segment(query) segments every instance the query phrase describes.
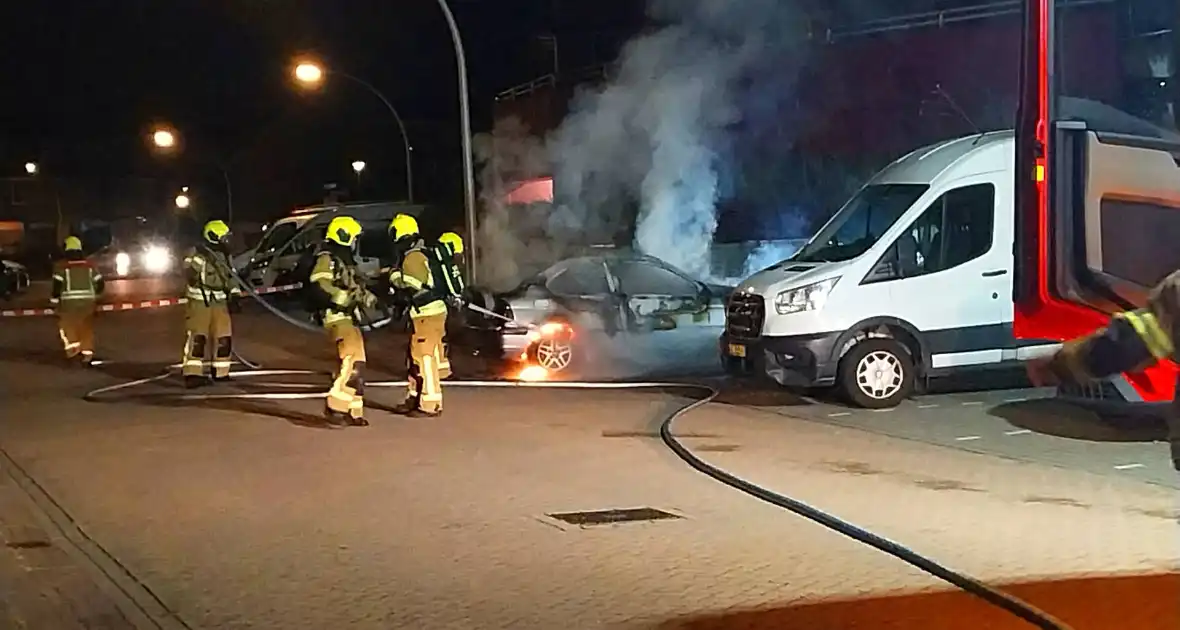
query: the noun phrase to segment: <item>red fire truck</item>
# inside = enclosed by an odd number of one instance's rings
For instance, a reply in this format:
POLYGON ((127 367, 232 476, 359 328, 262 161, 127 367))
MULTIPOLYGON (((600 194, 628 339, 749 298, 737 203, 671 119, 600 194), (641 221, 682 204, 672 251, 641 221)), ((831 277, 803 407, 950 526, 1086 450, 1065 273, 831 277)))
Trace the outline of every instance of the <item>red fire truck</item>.
MULTIPOLYGON (((1065 0, 1026 0, 1017 136, 1015 331, 1019 337, 1067 339, 1104 326, 1112 313, 1142 305, 1149 288, 1180 264, 1180 136, 1177 132, 1180 98, 1175 62, 1180 52, 1176 3, 1123 0, 1117 2, 1120 33, 1112 46, 1093 44, 1118 71, 1119 81, 1108 100, 1094 97, 1085 81, 1069 75, 1070 67, 1084 63, 1071 46, 1085 37, 1071 20, 1072 6, 1065 0)), ((1174 397, 1177 367, 1167 362, 1139 373, 1124 375, 1101 387, 1087 389, 1085 395, 1137 402, 1164 402, 1174 397)))

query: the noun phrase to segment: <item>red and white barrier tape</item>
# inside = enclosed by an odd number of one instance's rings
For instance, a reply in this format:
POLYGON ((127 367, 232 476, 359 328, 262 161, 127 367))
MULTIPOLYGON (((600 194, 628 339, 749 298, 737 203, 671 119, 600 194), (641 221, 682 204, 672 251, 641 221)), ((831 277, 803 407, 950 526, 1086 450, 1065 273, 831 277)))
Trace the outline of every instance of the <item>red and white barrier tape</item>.
MULTIPOLYGON (((97 304, 97 312, 110 312, 149 309, 181 305, 187 303, 187 298, 172 298, 168 299, 157 299, 132 302, 97 304)), ((25 309, 0 310, 0 317, 26 317, 54 315, 56 311, 52 308, 34 308, 25 309)), ((260 287, 255 289, 256 294, 263 295, 292 291, 301 287, 301 283, 272 287, 260 287)))

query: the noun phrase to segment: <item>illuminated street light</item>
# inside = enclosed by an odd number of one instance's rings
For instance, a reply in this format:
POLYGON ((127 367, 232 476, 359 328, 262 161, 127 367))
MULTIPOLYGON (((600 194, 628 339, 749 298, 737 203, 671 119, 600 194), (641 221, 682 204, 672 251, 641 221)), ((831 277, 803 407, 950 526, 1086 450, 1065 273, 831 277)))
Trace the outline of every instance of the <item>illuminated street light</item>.
POLYGON ((35 175, 38 171, 38 165, 33 162, 27 162, 25 165, 26 172, 30 175, 35 175))
POLYGON ((353 170, 359 175, 366 167, 366 162, 357 160, 359 161, 354 161, 351 165, 353 170))
MULTIPOLYGON (((405 156, 406 172, 407 200, 412 204, 414 200, 412 147, 403 121, 399 113, 386 96, 370 83, 355 76, 341 72, 333 71, 332 74, 354 82, 368 90, 382 102, 393 116, 402 136, 405 156)), ((308 88, 319 87, 322 83, 327 72, 321 65, 308 61, 297 63, 294 72, 294 77, 299 83, 308 88)), ((358 178, 361 170, 357 170, 358 178)))
POLYGON ((175 134, 171 131, 164 129, 159 129, 153 132, 152 139, 153 143, 156 147, 166 149, 175 147, 176 141, 175 134))
POLYGON ((191 201, 188 195, 182 193, 176 197, 175 202, 176 206, 181 209, 185 209, 189 207, 191 203, 191 201))
POLYGON ((294 68, 294 77, 301 83, 307 85, 315 85, 322 82, 324 73, 322 68, 317 64, 309 62, 301 62, 294 68))

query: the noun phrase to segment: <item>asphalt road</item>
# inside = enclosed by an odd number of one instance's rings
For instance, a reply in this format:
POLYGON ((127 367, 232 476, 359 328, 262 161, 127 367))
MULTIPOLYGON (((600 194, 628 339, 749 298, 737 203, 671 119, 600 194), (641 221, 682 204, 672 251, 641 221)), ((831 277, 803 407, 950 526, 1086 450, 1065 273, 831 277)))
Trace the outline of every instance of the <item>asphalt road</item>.
MULTIPOLYGON (((151 375, 178 358, 182 334, 179 309, 104 314, 100 319, 99 349, 108 363, 95 371, 63 367, 50 318, 15 318, 0 323, 0 539, 1 625, 53 628, 789 628, 1026 628, 1023 624, 889 557, 691 471, 653 438, 660 417, 686 401, 672 393, 447 389, 447 412, 437 421, 410 421, 382 410, 400 399, 398 388, 373 388, 368 429, 329 430, 318 422, 318 401, 244 400, 177 402, 175 379, 146 384, 116 402, 89 403, 80 396, 95 387, 151 375), (564 513, 642 507, 665 511, 666 519, 580 527, 561 520, 564 513)), ((1176 495, 1166 476, 1153 477, 1163 450, 1151 441, 1110 443, 1121 427, 1105 426, 1107 441, 1052 435, 1049 426, 995 411, 1025 393, 954 393, 920 399, 893 412, 871 413, 726 383, 722 399, 682 418, 675 431, 698 456, 745 479, 818 506, 984 580, 1006 586, 1079 629, 1180 628, 1176 495), (1133 462, 1143 468, 1113 469, 1113 462, 1133 462)), ((325 336, 284 326, 262 313, 235 318, 239 351, 268 368, 329 369, 332 349, 325 336)), ((371 379, 396 379, 401 371, 405 336, 385 331, 369 337, 371 379)), ((214 393, 301 390, 242 376, 214 393)), ((496 366, 456 357, 460 373, 493 373, 496 366)), ((667 351, 679 363, 686 350, 679 339, 667 351)), ((297 379, 324 387, 327 376, 297 379)))

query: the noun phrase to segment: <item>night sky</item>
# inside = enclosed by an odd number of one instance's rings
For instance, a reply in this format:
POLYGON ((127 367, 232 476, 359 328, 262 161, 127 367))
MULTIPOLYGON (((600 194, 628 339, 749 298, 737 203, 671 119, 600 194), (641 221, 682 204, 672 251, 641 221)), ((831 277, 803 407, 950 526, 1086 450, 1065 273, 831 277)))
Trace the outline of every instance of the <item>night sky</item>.
MULTIPOLYGON (((405 119, 414 145, 418 197, 448 202, 461 200, 457 91, 454 56, 447 26, 435 0, 44 0, 0 3, 0 21, 6 28, 0 43, 0 151, 5 175, 19 175, 26 160, 38 160, 46 176, 104 175, 160 177, 214 187, 221 175, 211 163, 229 161, 237 198, 250 200, 250 189, 290 189, 286 202, 315 201, 325 181, 354 182, 349 164, 357 158, 369 164, 360 188, 368 198, 404 196, 402 145, 396 125, 379 100, 356 85, 338 78, 316 93, 301 91, 289 78, 293 59, 310 54, 328 66, 367 79, 386 95, 405 119), (166 122, 180 131, 185 142, 183 153, 165 160, 151 154, 145 140, 154 122, 166 122)), ((493 94, 534 75, 535 34, 545 30, 550 6, 539 0, 451 0, 467 50, 475 131, 487 128, 493 94)), ((276 208, 244 208, 243 212, 274 215, 276 208)))

